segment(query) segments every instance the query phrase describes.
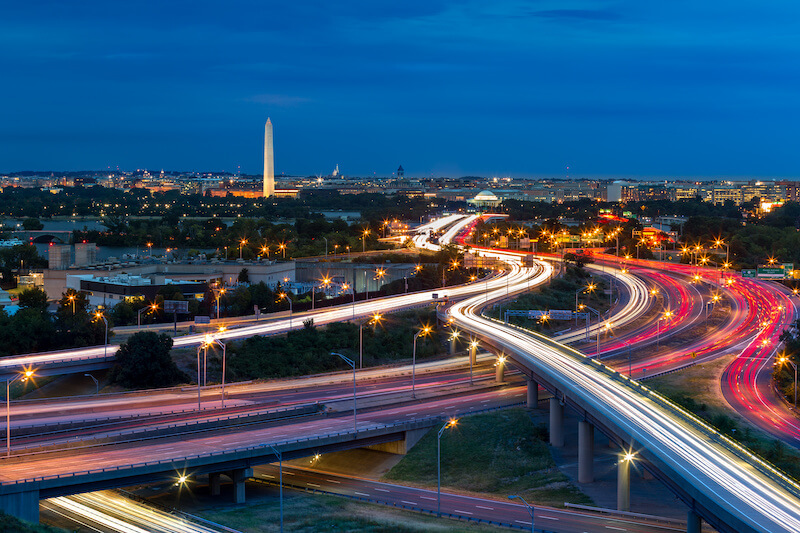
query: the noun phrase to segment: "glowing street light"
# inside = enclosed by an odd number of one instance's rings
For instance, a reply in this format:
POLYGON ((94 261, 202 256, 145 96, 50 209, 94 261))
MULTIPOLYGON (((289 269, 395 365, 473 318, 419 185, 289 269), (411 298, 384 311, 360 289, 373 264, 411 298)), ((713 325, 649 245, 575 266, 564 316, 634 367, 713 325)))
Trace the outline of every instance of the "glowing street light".
POLYGON ((363 368, 363 325, 371 325, 375 326, 379 324, 381 319, 382 319, 382 315, 376 312, 371 316, 367 319, 359 324, 359 368, 363 368))
POLYGON ((18 374, 12 378, 7 378, 6 381, 7 386, 6 391, 6 426, 7 456, 10 456, 11 452, 10 427, 10 387, 12 383, 19 380, 23 382, 28 380, 33 376, 35 371, 32 368, 18 374))
POLYGON ((108 339, 108 322, 104 314, 100 311, 95 312, 95 319, 104 321, 105 327, 105 334, 104 353, 104 357, 107 357, 108 339))
POLYGON ((416 352, 416 345, 417 339, 421 336, 426 336, 432 332, 432 328, 426 325, 414 335, 413 341, 412 360, 412 398, 416 398, 415 393, 415 374, 416 352))
MULTIPOLYGON (((158 307, 159 306, 155 303, 138 310, 137 313, 137 329, 141 329, 141 314, 146 311, 153 312, 157 311, 158 307)), ((74 310, 73 313, 74 315, 74 310)))
POLYGON ((239 248, 240 256, 239 258, 240 260, 244 257, 242 257, 243 246, 249 242, 245 239, 241 239, 239 243, 239 248))
POLYGON ((292 329, 292 302, 291 297, 285 292, 283 292, 278 295, 279 300, 281 299, 285 299, 288 303, 290 308, 289 321, 289 329, 292 329))
POLYGON ((441 481, 440 454, 441 456, 440 447, 441 437, 445 430, 445 429, 455 427, 458 421, 457 419, 453 418, 449 420, 442 426, 437 435, 437 516, 441 518, 441 481))

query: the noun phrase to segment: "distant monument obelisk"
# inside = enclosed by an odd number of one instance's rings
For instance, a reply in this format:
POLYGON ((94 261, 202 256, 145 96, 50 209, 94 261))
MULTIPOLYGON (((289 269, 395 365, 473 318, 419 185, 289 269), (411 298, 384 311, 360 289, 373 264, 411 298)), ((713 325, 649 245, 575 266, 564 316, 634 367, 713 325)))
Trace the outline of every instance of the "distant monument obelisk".
POLYGON ((273 196, 275 192, 274 175, 273 133, 271 120, 268 118, 265 125, 264 157, 263 190, 264 197, 268 197, 273 196))

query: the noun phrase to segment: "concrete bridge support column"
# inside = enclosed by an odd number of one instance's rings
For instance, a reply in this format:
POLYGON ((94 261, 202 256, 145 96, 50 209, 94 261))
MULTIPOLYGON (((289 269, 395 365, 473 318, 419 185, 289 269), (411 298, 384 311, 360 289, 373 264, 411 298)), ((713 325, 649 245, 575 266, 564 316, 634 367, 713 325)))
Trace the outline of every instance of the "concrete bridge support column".
POLYGON ((8 514, 33 523, 39 523, 39 493, 38 489, 21 492, 11 493, 0 496, 0 510, 8 514))
POLYGON ((450 343, 449 354, 453 356, 456 352, 456 345, 457 339, 455 336, 451 336, 450 339, 450 343))
POLYGON ((221 473, 209 473, 208 478, 209 482, 210 494, 213 496, 219 496, 221 491, 221 473))
POLYGON ((618 511, 630 511, 630 467, 631 461, 624 458, 625 457, 620 457, 618 463, 618 480, 617 489, 618 511))
POLYGON ((556 397, 552 397, 550 400, 550 444, 554 447, 563 447, 564 445, 563 420, 564 412, 564 407, 556 397))
POLYGON ((532 379, 527 379, 527 408, 532 409, 538 408, 539 395, 538 394, 538 383, 532 379))
POLYGON ((702 519, 695 511, 690 509, 687 515, 687 533, 702 533, 702 519))
POLYGON ((241 504, 245 502, 245 483, 246 479, 253 476, 253 471, 251 467, 246 469, 236 469, 232 471, 233 491, 233 495, 234 503, 241 504))
POLYGON ((499 359, 498 358, 496 365, 496 381, 497 383, 501 383, 504 381, 504 377, 505 365, 503 361, 499 359))
POLYGON ((477 344, 475 343, 471 343, 470 346, 469 353, 470 363, 473 367, 478 364, 477 363, 477 344))
POLYGON ((579 421, 578 428, 578 483, 590 483, 594 481, 593 475, 594 447, 594 426, 590 423, 586 421, 579 421))

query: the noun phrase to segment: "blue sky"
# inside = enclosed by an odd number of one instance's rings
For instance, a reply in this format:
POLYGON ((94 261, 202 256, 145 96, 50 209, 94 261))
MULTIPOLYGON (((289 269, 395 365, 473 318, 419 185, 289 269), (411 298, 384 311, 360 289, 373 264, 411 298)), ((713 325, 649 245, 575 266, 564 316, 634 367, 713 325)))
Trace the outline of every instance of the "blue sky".
POLYGON ((410 175, 559 176, 797 176, 800 111, 800 3, 793 1, 578 0, 486 1, 408 0, 391 4, 374 0, 273 2, 269 1, 43 2, 35 0, 4 5, 0 21, 0 170, 157 169, 261 172, 264 121, 271 116, 275 129, 276 171, 304 175, 330 172, 336 163, 350 175, 388 175, 401 163, 410 175))

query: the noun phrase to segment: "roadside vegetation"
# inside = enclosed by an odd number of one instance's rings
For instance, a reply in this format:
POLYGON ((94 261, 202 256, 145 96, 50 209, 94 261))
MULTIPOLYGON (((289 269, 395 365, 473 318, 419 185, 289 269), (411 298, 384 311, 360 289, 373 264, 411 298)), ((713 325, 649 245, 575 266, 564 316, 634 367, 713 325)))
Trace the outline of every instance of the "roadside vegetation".
POLYGON ((56 533, 63 532, 64 530, 41 524, 33 524, 29 522, 23 521, 0 511, 0 532, 17 533, 56 533))
MULTIPOLYGON (((228 347, 228 378, 232 380, 263 379, 299 376, 350 369, 339 357, 331 356, 332 352, 340 353, 358 362, 359 358, 359 323, 339 322, 317 328, 309 319, 302 329, 292 331, 282 336, 258 336, 248 338, 240 342, 230 343, 228 347)), ((434 311, 427 309, 384 315, 376 325, 368 324, 363 327, 363 358, 365 367, 409 361, 412 356, 412 343, 414 335, 425 325, 433 327, 436 321, 434 311)), ((417 341, 417 361, 423 360, 445 353, 444 341, 448 332, 436 329, 429 335, 419 337, 417 341)), ((220 366, 219 354, 215 354, 213 360, 215 365, 220 366)))
MULTIPOLYGON (((284 530, 300 533, 313 533, 324 531, 382 533, 474 532, 479 533, 508 531, 504 528, 436 518, 426 514, 395 509, 388 506, 358 502, 342 497, 326 495, 316 495, 288 489, 284 492, 284 530)), ((246 533, 279 532, 279 507, 277 497, 268 503, 251 503, 243 507, 206 509, 195 513, 207 519, 246 533)))
MULTIPOLYGON (((511 494, 520 494, 528 501, 543 505, 563 506, 564 502, 591 504, 591 500, 577 488, 557 468, 547 445, 548 433, 545 424, 535 425, 525 409, 515 408, 460 418, 454 427, 446 429, 441 438, 441 458, 442 486, 454 490, 493 495, 504 498, 511 494)), ((432 488, 436 487, 436 469, 437 428, 435 427, 422 438, 403 459, 384 476, 385 481, 410 483, 432 488)))

